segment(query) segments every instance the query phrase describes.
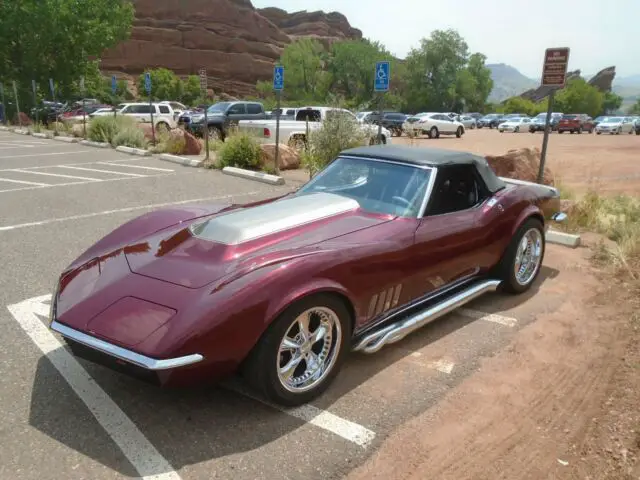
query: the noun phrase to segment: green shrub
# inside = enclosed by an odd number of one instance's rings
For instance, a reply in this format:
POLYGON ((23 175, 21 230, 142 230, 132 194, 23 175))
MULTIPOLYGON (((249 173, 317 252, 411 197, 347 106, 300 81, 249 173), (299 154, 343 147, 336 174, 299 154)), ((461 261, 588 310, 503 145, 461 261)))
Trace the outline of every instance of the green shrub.
POLYGON ((218 164, 221 168, 228 166, 251 169, 256 169, 260 168, 261 150, 260 145, 253 136, 247 133, 234 133, 226 138, 223 144, 219 144, 218 151, 218 164))
POLYGON ((312 176, 322 169, 330 162, 337 157, 340 152, 346 149, 366 144, 369 134, 354 120, 350 116, 337 114, 339 115, 328 115, 319 129, 310 131, 307 151, 303 153, 301 159, 302 163, 309 171, 312 176))
POLYGON ((117 134, 122 130, 128 129, 130 130, 134 128, 140 131, 136 125, 136 121, 130 117, 122 116, 114 117, 109 115, 107 116, 100 116, 92 119, 87 128, 87 135, 90 140, 97 142, 112 143, 117 134))
POLYGON ((136 148, 146 148, 147 144, 147 141, 142 130, 135 125, 131 126, 125 126, 118 130, 118 131, 110 142, 113 147, 124 146, 136 148))

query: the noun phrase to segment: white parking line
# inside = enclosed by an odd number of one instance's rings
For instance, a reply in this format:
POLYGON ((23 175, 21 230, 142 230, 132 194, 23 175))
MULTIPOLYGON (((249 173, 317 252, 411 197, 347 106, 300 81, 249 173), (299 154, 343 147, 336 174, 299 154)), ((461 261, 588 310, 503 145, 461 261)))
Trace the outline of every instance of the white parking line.
POLYGON ((459 308, 454 312, 466 317, 486 321, 503 325, 509 327, 513 327, 518 324, 518 320, 512 317, 508 317, 496 314, 492 314, 465 308, 459 308))
POLYGON ((37 316, 43 312, 43 303, 51 298, 50 294, 26 300, 7 307, 16 321, 63 377, 141 476, 145 479, 164 480, 180 480, 181 478, 170 464, 157 450, 131 420, 85 370, 80 364, 63 346, 53 334, 37 316))
POLYGON ((5 226, 0 226, 0 232, 36 226, 46 225, 54 223, 83 219, 106 215, 139 210, 160 208, 170 206, 216 200, 230 199, 247 196, 254 196, 261 192, 255 191, 242 194, 209 197, 173 202, 138 206, 92 213, 59 218, 55 218, 34 222, 5 226))
MULTIPOLYGON (((62 152, 54 152, 35 154, 18 155, 0 156, 0 159, 8 159, 17 158, 34 157, 46 156, 65 155, 69 155, 73 154, 86 153, 91 151, 89 150, 76 150, 78 151, 62 152)), ((63 144, 62 144, 59 146, 68 146, 63 144)))
POLYGON ((146 175, 127 173, 116 171, 111 170, 93 169, 84 167, 80 167, 68 165, 62 165, 58 168, 64 168, 85 171, 91 171, 103 173, 115 174, 129 176, 138 177, 142 177, 146 175))
POLYGON ((0 181, 8 182, 13 183, 23 184, 36 186, 45 187, 50 186, 50 184, 41 183, 25 181, 10 179, 4 178, 0 178, 0 181))
POLYGON ((97 164, 113 166, 120 167, 143 169, 158 171, 171 172, 176 171, 172 169, 159 168, 155 167, 150 167, 135 165, 131 165, 106 162, 96 162, 97 164))
POLYGON ((91 181, 98 181, 101 179, 86 177, 58 174, 46 172, 32 171, 20 169, 15 169, 13 170, 8 170, 8 171, 24 173, 28 174, 41 175, 57 177, 76 179, 91 181))
MULTIPOLYGON (((433 369, 446 374, 451 374, 456 364, 447 360, 441 359, 436 361, 431 362, 426 365, 428 368, 433 369)), ((422 352, 416 351, 411 353, 410 357, 418 358, 422 357, 422 352)), ((423 362, 418 362, 421 364, 423 362)))
POLYGON ((283 407, 279 405, 273 404, 255 395, 238 382, 233 380, 229 380, 222 385, 229 390, 250 398, 301 420, 328 431, 362 447, 366 449, 375 438, 376 434, 367 428, 309 404, 291 408, 283 407))

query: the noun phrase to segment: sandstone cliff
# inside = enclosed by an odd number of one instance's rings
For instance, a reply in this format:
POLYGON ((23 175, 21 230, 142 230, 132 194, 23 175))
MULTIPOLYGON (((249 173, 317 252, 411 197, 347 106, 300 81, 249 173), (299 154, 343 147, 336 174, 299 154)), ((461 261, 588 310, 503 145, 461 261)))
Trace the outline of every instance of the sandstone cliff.
POLYGON ((241 96, 253 93, 257 81, 271 78, 273 67, 285 46, 297 37, 315 37, 326 43, 338 39, 361 38, 362 33, 350 25, 346 17, 336 12, 329 13, 300 11, 290 14, 277 8, 255 9, 250 0, 134 0, 136 15, 130 39, 103 54, 100 68, 105 72, 121 76, 138 75, 147 68, 165 67, 181 75, 196 74, 201 67, 207 68, 210 88, 217 94, 224 93, 241 96))
MULTIPOLYGON (((601 92, 610 92, 612 89, 612 83, 616 75, 615 66, 611 66, 602 70, 592 77, 588 82, 590 84, 597 87, 601 92)), ((528 90, 521 94, 520 96, 535 102, 539 102, 548 96, 553 88, 541 86, 537 88, 528 90)), ((567 73, 566 77, 566 81, 571 79, 578 78, 582 75, 580 69, 567 73)))

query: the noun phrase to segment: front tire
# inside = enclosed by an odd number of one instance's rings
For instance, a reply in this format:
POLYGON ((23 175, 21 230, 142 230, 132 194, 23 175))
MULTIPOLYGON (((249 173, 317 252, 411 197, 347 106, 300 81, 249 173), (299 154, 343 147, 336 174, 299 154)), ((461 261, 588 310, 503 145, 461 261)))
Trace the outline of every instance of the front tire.
POLYGON ((326 390, 337 375, 349 351, 352 327, 350 314, 343 301, 335 296, 327 294, 316 294, 305 298, 289 307, 271 324, 258 342, 249 356, 243 370, 244 375, 249 384, 271 401, 286 406, 296 406, 309 402, 326 390))
POLYGON ((520 294, 529 289, 539 274, 545 253, 545 238, 543 224, 537 218, 529 218, 518 229, 497 268, 497 273, 502 282, 501 286, 504 291, 514 294, 520 294))
POLYGON ((428 135, 430 139, 435 139, 439 138, 439 132, 437 127, 433 126, 429 131, 428 135))
POLYGON ((463 131, 462 127, 458 127, 457 131, 456 132, 456 137, 458 138, 462 137, 463 133, 463 131))

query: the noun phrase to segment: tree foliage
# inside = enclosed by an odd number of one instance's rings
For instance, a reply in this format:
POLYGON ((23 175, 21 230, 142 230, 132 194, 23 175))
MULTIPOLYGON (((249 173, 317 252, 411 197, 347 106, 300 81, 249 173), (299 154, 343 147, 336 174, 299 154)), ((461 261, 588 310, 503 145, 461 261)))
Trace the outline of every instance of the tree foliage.
POLYGON ((80 2, 76 0, 0 0, 0 60, 2 81, 17 81, 22 98, 31 99, 31 81, 35 80, 41 86, 43 97, 48 91, 48 78, 55 79, 58 98, 72 94, 80 76, 86 74, 91 68, 91 58, 99 57, 105 49, 112 47, 128 37, 134 16, 134 8, 130 0, 87 0, 80 2))
POLYGON ((603 112, 604 98, 604 94, 596 87, 589 84, 583 78, 577 78, 569 81, 565 88, 561 89, 555 96, 555 103, 554 110, 563 112, 568 114, 573 113, 585 113, 593 117, 597 116, 603 112))
POLYGON ((138 77, 136 84, 138 92, 140 98, 149 98, 145 88, 145 74, 149 72, 151 79, 151 96, 153 100, 159 101, 172 100, 179 101, 187 105, 192 105, 201 100, 200 82, 198 75, 190 75, 185 79, 181 79, 172 71, 165 68, 159 68, 146 71, 138 77))
POLYGON ((631 115, 640 115, 640 99, 638 99, 637 102, 628 109, 628 113, 631 115))
POLYGON ((613 113, 619 110, 622 105, 623 99, 622 97, 612 92, 606 92, 603 96, 603 111, 602 113, 606 114, 613 113))

